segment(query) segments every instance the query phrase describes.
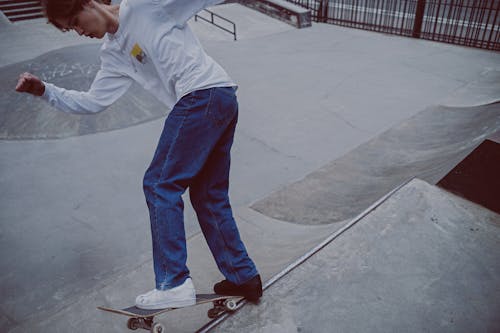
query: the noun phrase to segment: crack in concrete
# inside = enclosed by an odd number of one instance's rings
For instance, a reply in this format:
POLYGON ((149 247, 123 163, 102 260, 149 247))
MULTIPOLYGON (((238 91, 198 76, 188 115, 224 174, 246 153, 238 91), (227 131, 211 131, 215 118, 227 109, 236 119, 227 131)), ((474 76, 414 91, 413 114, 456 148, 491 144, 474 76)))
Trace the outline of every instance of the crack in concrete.
POLYGON ((294 159, 300 161, 304 161, 303 159, 295 155, 291 155, 283 152, 276 148, 272 146, 263 140, 256 137, 240 129, 239 132, 240 133, 252 142, 254 142, 263 147, 267 150, 285 157, 287 158, 294 159))

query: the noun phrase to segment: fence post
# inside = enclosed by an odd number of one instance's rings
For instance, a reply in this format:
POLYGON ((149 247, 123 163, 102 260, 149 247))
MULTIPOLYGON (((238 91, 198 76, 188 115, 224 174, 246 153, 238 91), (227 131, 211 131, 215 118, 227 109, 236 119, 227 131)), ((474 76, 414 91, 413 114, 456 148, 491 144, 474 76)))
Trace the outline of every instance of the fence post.
POLYGON ((426 0, 418 0, 417 5, 416 13, 415 15, 415 19, 412 37, 416 38, 420 38, 423 20, 425 9, 426 4, 426 0))
POLYGON ((326 23, 327 22, 328 14, 328 4, 329 0, 321 0, 319 6, 317 13, 318 17, 318 22, 322 22, 326 23))

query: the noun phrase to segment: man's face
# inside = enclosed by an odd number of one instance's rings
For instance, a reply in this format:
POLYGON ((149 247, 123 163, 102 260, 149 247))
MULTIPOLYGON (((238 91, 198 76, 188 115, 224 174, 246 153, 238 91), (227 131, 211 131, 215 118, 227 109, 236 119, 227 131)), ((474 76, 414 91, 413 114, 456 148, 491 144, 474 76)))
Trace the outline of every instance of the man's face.
POLYGON ((89 3, 85 4, 80 12, 74 16, 68 19, 64 18, 56 20, 58 24, 62 27, 64 31, 71 30, 75 30, 79 35, 83 35, 92 38, 103 38, 106 33, 106 27, 107 27, 105 18, 101 10, 97 7, 95 2, 91 1, 89 3))

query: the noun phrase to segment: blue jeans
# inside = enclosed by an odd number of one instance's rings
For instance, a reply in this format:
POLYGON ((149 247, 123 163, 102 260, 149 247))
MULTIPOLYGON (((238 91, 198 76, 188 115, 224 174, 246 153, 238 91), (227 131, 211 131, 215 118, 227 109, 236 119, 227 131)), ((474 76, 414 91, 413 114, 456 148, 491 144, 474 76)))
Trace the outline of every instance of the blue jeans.
POLYGON ((234 88, 222 87, 195 91, 183 97, 175 106, 167 118, 153 159, 144 177, 144 191, 150 215, 156 288, 162 290, 173 288, 183 283, 189 276, 189 271, 186 265, 187 254, 183 215, 184 204, 181 196, 189 186, 190 199, 197 215, 200 226, 221 273, 232 283, 243 284, 258 274, 255 265, 249 257, 240 237, 231 209, 228 193, 229 185, 230 153, 238 116, 238 105, 234 88))

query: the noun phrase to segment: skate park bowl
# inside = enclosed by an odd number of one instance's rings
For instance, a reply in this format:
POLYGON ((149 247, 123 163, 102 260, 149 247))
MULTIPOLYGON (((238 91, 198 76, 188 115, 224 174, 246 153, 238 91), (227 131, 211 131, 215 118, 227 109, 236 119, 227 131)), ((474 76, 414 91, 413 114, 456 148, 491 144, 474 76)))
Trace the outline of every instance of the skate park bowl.
POLYGON ((24 94, 13 94, 12 89, 16 84, 19 73, 30 72, 43 80, 64 88, 87 91, 100 67, 99 52, 100 45, 94 44, 87 45, 71 46, 48 52, 31 60, 5 66, 0 68, 0 75, 3 79, 0 88, 0 139, 13 140, 44 139, 57 139, 90 134, 125 128, 159 118, 167 114, 169 110, 153 96, 135 83, 121 98, 104 112, 91 115, 78 115, 60 112, 51 107, 48 103, 41 99, 24 94))

